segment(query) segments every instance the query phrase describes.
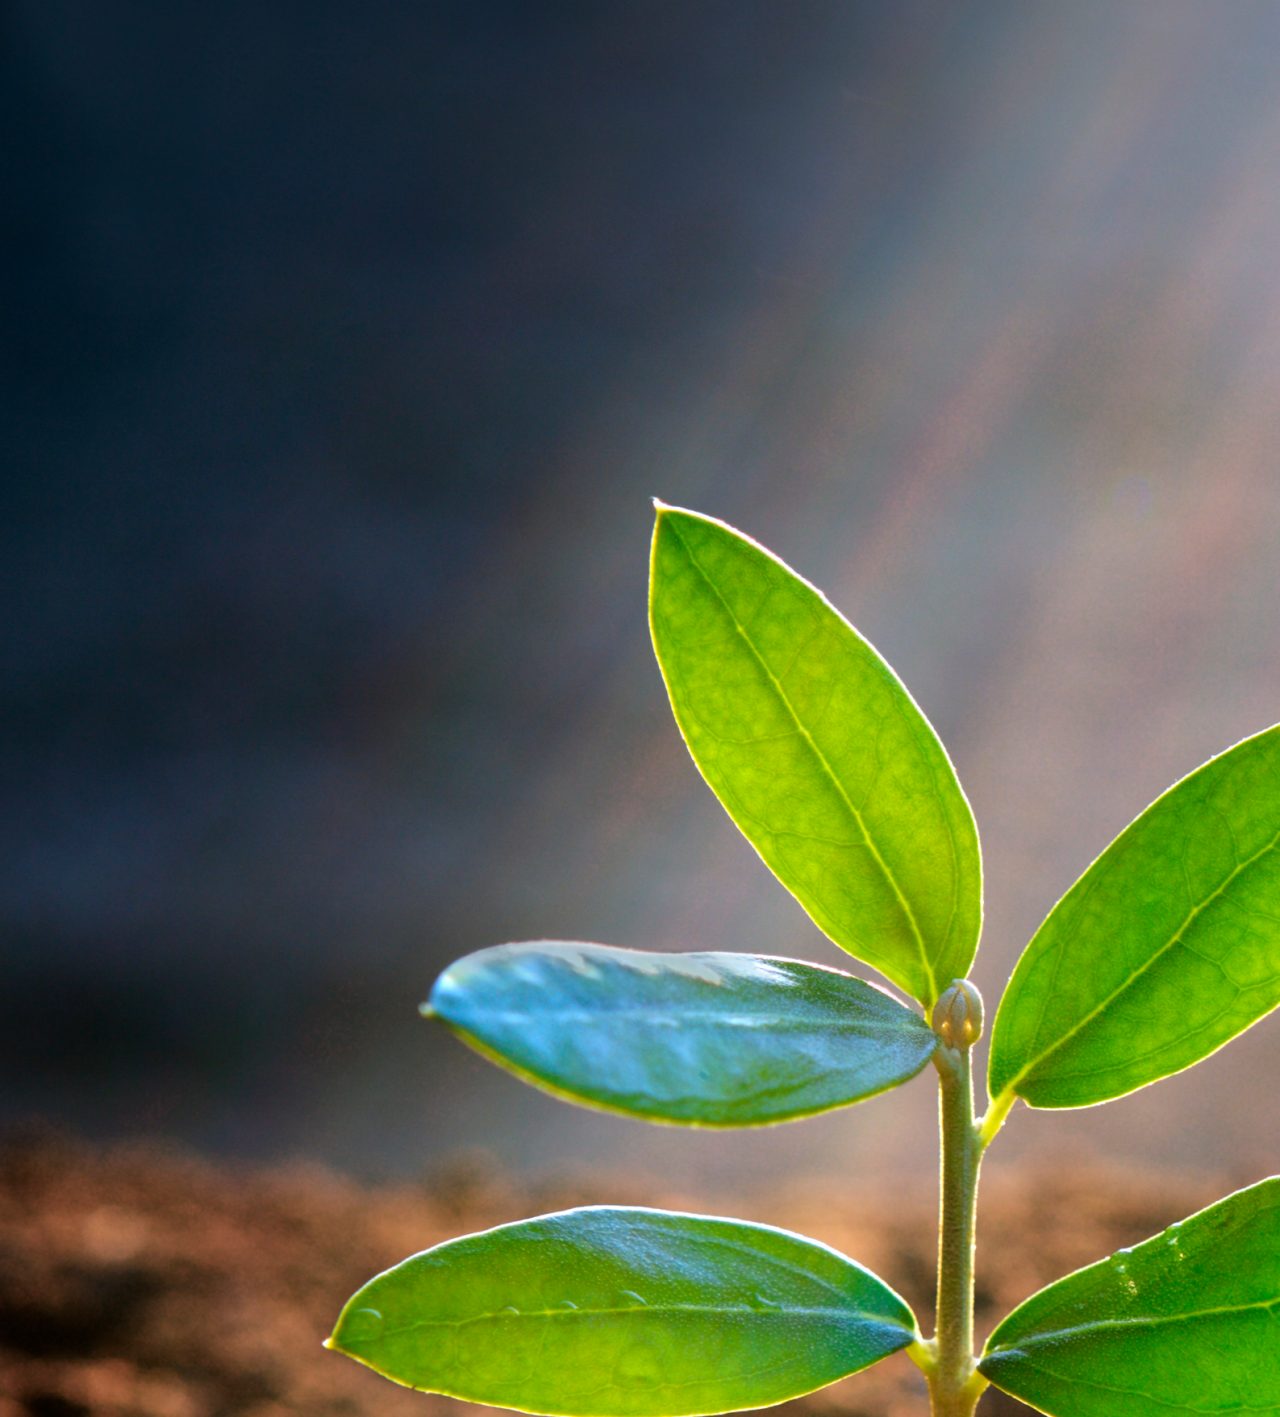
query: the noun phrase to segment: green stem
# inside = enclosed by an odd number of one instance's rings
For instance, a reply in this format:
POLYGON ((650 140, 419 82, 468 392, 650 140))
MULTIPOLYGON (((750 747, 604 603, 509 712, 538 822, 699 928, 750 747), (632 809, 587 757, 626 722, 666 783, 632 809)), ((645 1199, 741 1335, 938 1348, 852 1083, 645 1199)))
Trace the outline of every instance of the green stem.
POLYGON ((980 1164, 985 1145, 974 1119, 971 1066, 968 1046, 950 1047, 941 1040, 933 1058, 940 1078, 940 1127, 941 1151, 940 1221, 934 1361, 928 1374, 933 1417, 971 1417, 987 1381, 976 1369, 973 1336, 974 1261, 976 1205, 980 1164))

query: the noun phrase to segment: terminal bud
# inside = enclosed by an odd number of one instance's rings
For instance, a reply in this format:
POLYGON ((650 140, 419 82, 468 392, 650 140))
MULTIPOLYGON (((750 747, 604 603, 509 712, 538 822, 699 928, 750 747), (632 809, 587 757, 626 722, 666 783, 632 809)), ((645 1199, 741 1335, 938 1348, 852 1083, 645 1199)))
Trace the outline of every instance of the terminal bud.
POLYGON ((935 1034, 946 1047, 966 1051, 982 1036, 984 1011, 982 997, 976 986, 967 980, 955 980, 939 997, 932 1014, 932 1027, 935 1034))

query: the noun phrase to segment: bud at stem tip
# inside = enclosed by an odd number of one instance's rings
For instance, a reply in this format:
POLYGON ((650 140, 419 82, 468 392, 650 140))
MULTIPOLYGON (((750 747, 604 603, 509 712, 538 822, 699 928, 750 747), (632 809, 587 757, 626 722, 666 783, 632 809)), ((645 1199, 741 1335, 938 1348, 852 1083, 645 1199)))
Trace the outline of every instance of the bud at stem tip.
POLYGON ((946 1047, 962 1050, 970 1048, 982 1035, 984 1014, 982 997, 977 988, 968 980, 956 980, 940 995, 932 1015, 932 1027, 935 1034, 946 1047))

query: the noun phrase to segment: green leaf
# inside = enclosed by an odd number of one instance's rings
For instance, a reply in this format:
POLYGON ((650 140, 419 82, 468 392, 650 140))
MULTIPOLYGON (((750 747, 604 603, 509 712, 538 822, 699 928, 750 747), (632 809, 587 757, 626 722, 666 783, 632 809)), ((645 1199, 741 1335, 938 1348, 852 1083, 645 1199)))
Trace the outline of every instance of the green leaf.
POLYGON ((794 961, 730 953, 659 954, 580 943, 534 942, 488 948, 454 963, 438 978, 423 1013, 438 1016, 473 1047, 526 1080, 570 1099, 656 1121, 712 1126, 760 1125, 808 1115, 861 1100, 905 1081, 924 1068, 937 1042, 924 1020, 886 993, 844 973, 794 961))
POLYGON ((720 521, 659 504, 652 551, 650 613, 654 644, 680 730, 704 778, 761 857, 827 935, 849 953, 880 970, 928 1008, 953 979, 966 975, 977 945, 982 913, 980 853, 973 817, 942 744, 893 671, 821 594, 765 549, 720 521))
POLYGON ((769 1405, 817 1389, 871 1364, 917 1340, 914 1319, 906 1304, 875 1276, 825 1246, 781 1230, 729 1220, 636 1208, 588 1207, 508 1225, 446 1243, 409 1259, 371 1281, 346 1304, 329 1344, 399 1383, 476 1402, 569 1417, 678 1417, 769 1405))
POLYGON ((979 1368, 999 1388, 1055 1417, 1165 1417, 1175 1414, 1246 1414, 1250 1417, 1280 1417, 1280 1178, 1274 1177, 1227 1198, 1157 1236, 1045 1288, 1012 1312, 992 1334, 979 1368))
POLYGON ((1280 1004, 1280 727, 1273 727, 1223 752, 1171 788, 1119 835, 1051 911, 1020 959, 1000 1005, 993 1031, 990 1072, 993 1095, 1014 1094, 1036 1107, 1077 1107, 1109 1100, 1193 1065, 1280 1004))

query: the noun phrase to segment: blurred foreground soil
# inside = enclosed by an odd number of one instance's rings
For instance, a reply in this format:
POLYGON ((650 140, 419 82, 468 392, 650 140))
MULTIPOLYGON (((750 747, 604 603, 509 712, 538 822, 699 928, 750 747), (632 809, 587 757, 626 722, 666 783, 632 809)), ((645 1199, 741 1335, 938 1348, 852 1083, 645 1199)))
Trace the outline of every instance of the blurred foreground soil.
MULTIPOLYGON (((806 1182, 727 1202, 618 1177, 581 1177, 521 1187, 480 1158, 463 1159, 419 1184, 368 1188, 312 1164, 254 1170, 217 1164, 156 1145, 93 1149, 53 1135, 31 1133, 0 1143, 0 1417, 397 1417, 476 1417, 485 1410, 401 1389, 320 1346, 345 1298, 374 1272, 448 1237, 547 1210, 607 1201, 733 1213, 799 1230, 828 1242, 877 1271, 904 1294, 927 1325, 933 1266, 932 1188, 837 1189, 806 1182)), ((1233 1188, 1231 1183, 1067 1164, 988 1177, 984 1185, 978 1298, 980 1334, 1039 1285, 1157 1231, 1233 1188)), ((777 1412, 789 1417, 924 1417, 927 1407, 919 1372, 902 1355, 777 1412)), ((982 1417, 1030 1411, 992 1391, 979 1408, 982 1417)))

